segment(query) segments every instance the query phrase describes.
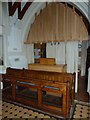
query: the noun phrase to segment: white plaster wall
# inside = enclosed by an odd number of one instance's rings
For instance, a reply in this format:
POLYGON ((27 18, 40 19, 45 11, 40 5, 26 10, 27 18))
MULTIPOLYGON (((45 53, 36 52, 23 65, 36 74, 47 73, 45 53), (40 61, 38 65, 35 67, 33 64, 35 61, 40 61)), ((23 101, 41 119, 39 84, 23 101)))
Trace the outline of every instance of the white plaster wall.
POLYGON ((85 15, 89 22, 90 22, 90 11, 89 13, 90 9, 90 2, 86 2, 83 0, 81 1, 83 2, 74 2, 74 3, 84 15, 85 15))
POLYGON ((2 14, 3 24, 2 22, 3 26, 3 35, 4 51, 4 65, 7 67, 22 68, 27 68, 27 64, 26 51, 26 46, 24 45, 22 29, 20 28, 16 25, 16 21, 12 21, 14 20, 8 16, 8 14, 7 3, 3 3, 3 16, 2 14))
POLYGON ((25 52, 26 51, 22 36, 22 29, 17 28, 14 24, 13 26, 10 26, 11 28, 10 34, 8 36, 8 57, 9 65, 10 67, 19 68, 27 68, 27 60, 25 52))
POLYGON ((7 45, 7 36, 9 32, 8 33, 9 29, 8 24, 9 23, 8 19, 7 8, 7 4, 6 3, 2 3, 2 29, 3 43, 3 48, 4 52, 3 57, 4 61, 4 65, 7 66, 8 64, 7 53, 8 55, 7 50, 8 43, 7 45))
POLYGON ((0 2, 0 25, 2 25, 2 2, 0 2))
POLYGON ((0 36, 2 36, 2 26, 0 26, 0 36))
POLYGON ((2 59, 2 36, 0 36, 0 59, 2 59))
POLYGON ((2 36, 2 3, 0 1, 0 36, 2 36))
POLYGON ((10 34, 8 36, 8 52, 22 52, 22 42, 23 44, 22 37, 22 30, 17 28, 17 27, 13 25, 14 26, 10 26, 11 28, 10 34))

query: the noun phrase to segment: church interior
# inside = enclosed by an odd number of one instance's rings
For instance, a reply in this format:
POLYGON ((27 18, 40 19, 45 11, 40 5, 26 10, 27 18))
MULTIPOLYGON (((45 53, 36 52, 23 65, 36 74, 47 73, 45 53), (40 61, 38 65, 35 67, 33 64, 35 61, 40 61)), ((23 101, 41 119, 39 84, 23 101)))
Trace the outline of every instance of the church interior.
POLYGON ((75 2, 67 0, 64 2, 59 1, 45 2, 28 1, 20 2, 22 1, 8 2, 0 2, 0 104, 2 109, 0 113, 0 118, 17 118, 17 114, 21 118, 45 118, 59 119, 72 118, 73 111, 75 110, 76 103, 80 103, 79 107, 85 104, 88 110, 87 114, 88 116, 81 115, 75 118, 89 118, 90 110, 90 15, 89 11, 90 7, 90 2, 87 0, 80 2, 75 2), (23 111, 24 116, 16 110, 23 111), (31 116, 31 113, 34 114, 34 117, 31 116), (10 108, 9 113, 7 108, 10 108), (46 115, 42 115, 41 113, 45 114, 46 115), (22 106, 26 109, 20 107, 22 106), (36 112, 41 112, 40 114, 36 112), (14 113, 12 112, 14 109, 14 113), (49 115, 53 117, 49 117, 49 115))

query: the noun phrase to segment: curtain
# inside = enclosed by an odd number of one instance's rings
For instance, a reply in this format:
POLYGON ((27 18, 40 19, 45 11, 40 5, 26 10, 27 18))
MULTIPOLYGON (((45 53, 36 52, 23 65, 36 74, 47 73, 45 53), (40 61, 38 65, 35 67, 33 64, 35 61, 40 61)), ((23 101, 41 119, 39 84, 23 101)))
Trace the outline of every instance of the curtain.
POLYGON ((60 43, 56 45, 56 63, 59 64, 65 64, 65 42, 60 42, 60 43))
POLYGON ((56 45, 55 47, 54 43, 47 43, 46 46, 46 57, 49 58, 56 58, 56 45))
POLYGON ((66 57, 67 69, 67 73, 74 73, 75 72, 76 73, 75 82, 75 91, 77 94, 78 86, 78 41, 75 41, 71 42, 67 42, 66 45, 66 57))
POLYGON ((81 76, 84 76, 85 75, 86 65, 87 52, 87 42, 82 42, 81 57, 81 76))
POLYGON ((59 42, 55 43, 47 43, 46 46, 46 57, 49 58, 55 58, 56 60, 56 64, 67 64, 67 72, 69 73, 73 73, 77 71, 78 69, 78 41, 74 41, 76 42, 65 42, 67 43, 63 42, 57 43, 59 42))
POLYGON ((66 45, 66 57, 67 71, 69 73, 73 73, 78 71, 78 41, 73 42, 75 41, 71 42, 67 42, 66 45))
POLYGON ((27 44, 27 48, 26 53, 27 61, 28 65, 30 63, 34 63, 34 44, 27 44))
POLYGON ((49 58, 55 58, 56 62, 56 64, 65 64, 65 43, 63 42, 59 42, 61 43, 55 42, 57 43, 47 43, 46 46, 46 57, 49 58))
POLYGON ((71 42, 67 42, 66 45, 66 57, 67 71, 69 73, 73 73, 74 71, 74 49, 73 51, 74 44, 71 42))

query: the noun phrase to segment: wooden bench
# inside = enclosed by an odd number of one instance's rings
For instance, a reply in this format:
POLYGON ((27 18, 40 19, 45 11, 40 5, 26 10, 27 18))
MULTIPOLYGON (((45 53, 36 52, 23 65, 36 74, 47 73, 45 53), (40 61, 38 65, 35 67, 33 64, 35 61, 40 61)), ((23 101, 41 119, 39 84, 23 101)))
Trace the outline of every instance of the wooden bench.
POLYGON ((7 99, 27 105, 41 110, 47 112, 57 115, 65 117, 69 117, 70 113, 70 108, 72 104, 73 106, 74 98, 74 75, 72 74, 64 73, 50 72, 40 71, 30 70, 22 69, 24 70, 8 68, 7 71, 8 72, 4 75, 3 76, 3 87, 4 85, 3 92, 3 98, 6 99, 7 99))

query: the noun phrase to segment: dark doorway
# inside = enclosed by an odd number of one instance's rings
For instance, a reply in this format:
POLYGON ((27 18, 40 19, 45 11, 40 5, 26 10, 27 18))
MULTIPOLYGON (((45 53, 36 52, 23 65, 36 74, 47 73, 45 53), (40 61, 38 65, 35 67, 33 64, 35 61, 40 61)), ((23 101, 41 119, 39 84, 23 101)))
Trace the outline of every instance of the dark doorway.
POLYGON ((90 66, 90 45, 87 49, 87 53, 86 66, 86 80, 88 83, 88 69, 90 66))
POLYGON ((37 43, 35 43, 34 46, 34 59, 35 63, 40 63, 40 58, 46 58, 46 43, 41 43, 43 44, 37 43))

